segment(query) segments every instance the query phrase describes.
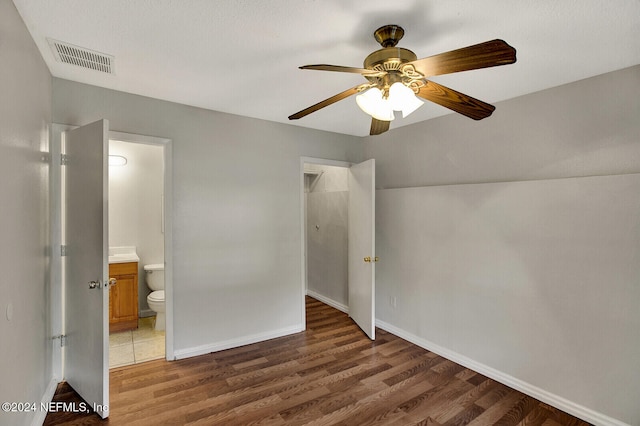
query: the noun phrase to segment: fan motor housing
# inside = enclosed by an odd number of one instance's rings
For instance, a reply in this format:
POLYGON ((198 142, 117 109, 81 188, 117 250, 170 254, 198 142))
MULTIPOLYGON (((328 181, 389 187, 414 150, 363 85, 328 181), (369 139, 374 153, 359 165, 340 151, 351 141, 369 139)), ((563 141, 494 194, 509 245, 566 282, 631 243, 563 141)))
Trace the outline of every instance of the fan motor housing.
MULTIPOLYGON (((397 47, 389 47, 375 51, 366 57, 364 61, 364 68, 379 71, 385 71, 392 80, 399 81, 401 73, 401 66, 405 63, 417 60, 416 54, 410 50, 397 47)), ((364 76, 373 83, 380 83, 380 77, 376 77, 364 76)))
POLYGON ((364 61, 364 68, 382 71, 391 71, 398 70, 401 64, 417 60, 416 54, 410 50, 404 48, 394 47, 388 47, 390 48, 385 48, 375 51, 366 57, 364 61))

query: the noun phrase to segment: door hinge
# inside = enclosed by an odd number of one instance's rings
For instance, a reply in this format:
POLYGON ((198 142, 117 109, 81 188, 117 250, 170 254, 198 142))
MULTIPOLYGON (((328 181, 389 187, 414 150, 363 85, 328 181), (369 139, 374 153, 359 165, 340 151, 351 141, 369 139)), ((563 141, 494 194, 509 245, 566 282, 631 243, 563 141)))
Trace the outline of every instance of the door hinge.
POLYGON ((61 154, 60 159, 61 157, 61 161, 60 164, 64 166, 68 164, 69 160, 69 157, 65 154, 61 154))
POLYGON ((56 340, 59 339, 60 341, 60 345, 61 347, 65 347, 66 345, 66 335, 62 334, 60 335, 59 335, 52 337, 52 340, 56 340))
POLYGON ((68 246, 66 245, 61 245, 60 248, 60 256, 63 257, 68 255, 68 246))

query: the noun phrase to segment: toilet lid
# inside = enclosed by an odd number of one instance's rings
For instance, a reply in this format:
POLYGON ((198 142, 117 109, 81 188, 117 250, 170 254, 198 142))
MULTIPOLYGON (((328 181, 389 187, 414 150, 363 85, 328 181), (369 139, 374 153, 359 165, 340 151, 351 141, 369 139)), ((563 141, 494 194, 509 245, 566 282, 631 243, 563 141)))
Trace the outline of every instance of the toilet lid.
POLYGON ((148 300, 163 302, 165 299, 165 291, 163 290, 156 290, 158 291, 154 291, 147 296, 148 300))
POLYGON ((148 265, 144 265, 144 270, 147 271, 164 271, 164 264, 146 264, 148 265))

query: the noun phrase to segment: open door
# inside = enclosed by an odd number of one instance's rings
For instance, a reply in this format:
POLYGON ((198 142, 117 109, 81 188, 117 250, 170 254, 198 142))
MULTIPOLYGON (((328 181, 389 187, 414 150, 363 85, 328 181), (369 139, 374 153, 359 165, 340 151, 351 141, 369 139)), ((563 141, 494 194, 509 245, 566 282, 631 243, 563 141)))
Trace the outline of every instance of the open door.
POLYGON ((66 247, 64 291, 65 315, 64 375, 66 380, 78 393, 103 419, 109 415, 108 344, 108 210, 107 206, 108 188, 108 121, 101 120, 91 124, 66 132, 64 137, 65 167, 65 222, 64 243, 66 247))
POLYGON ((375 340, 375 263, 376 259, 375 254, 375 160, 371 159, 359 164, 351 166, 349 176, 348 231, 348 252, 349 315, 371 339, 375 340))

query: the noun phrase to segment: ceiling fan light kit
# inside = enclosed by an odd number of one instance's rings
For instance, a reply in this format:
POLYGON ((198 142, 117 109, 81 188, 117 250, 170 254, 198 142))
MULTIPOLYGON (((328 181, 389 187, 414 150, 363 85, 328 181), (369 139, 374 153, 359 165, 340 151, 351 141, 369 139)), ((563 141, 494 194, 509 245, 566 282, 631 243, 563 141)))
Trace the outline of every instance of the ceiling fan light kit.
POLYGON ((356 102, 362 111, 379 120, 386 121, 392 121, 394 117, 393 111, 390 100, 383 97, 382 91, 376 87, 372 87, 356 97, 356 102))
POLYGON ((356 103, 366 113, 372 116, 370 135, 376 135, 388 131, 390 121, 395 120, 394 111, 401 111, 404 118, 423 105, 422 99, 431 101, 475 120, 486 118, 495 110, 494 106, 426 79, 432 76, 510 64, 516 62, 516 50, 503 41, 498 39, 420 59, 412 51, 395 46, 404 35, 404 31, 399 25, 386 25, 374 31, 374 38, 383 47, 369 55, 364 59, 364 68, 358 68, 323 64, 302 66, 301 69, 356 73, 363 75, 369 81, 351 88, 289 116, 290 120, 298 119, 357 93, 356 103))
POLYGON ((405 118, 425 103, 418 99, 412 89, 400 82, 397 82, 392 84, 389 90, 389 99, 394 110, 402 112, 403 118, 405 118))
POLYGON ((414 91, 400 82, 396 82, 391 85, 386 95, 377 87, 372 87, 356 97, 356 103, 363 111, 376 119, 384 121, 391 121, 395 119, 394 111, 401 111, 403 118, 405 118, 425 103, 421 101, 415 96, 414 91))

